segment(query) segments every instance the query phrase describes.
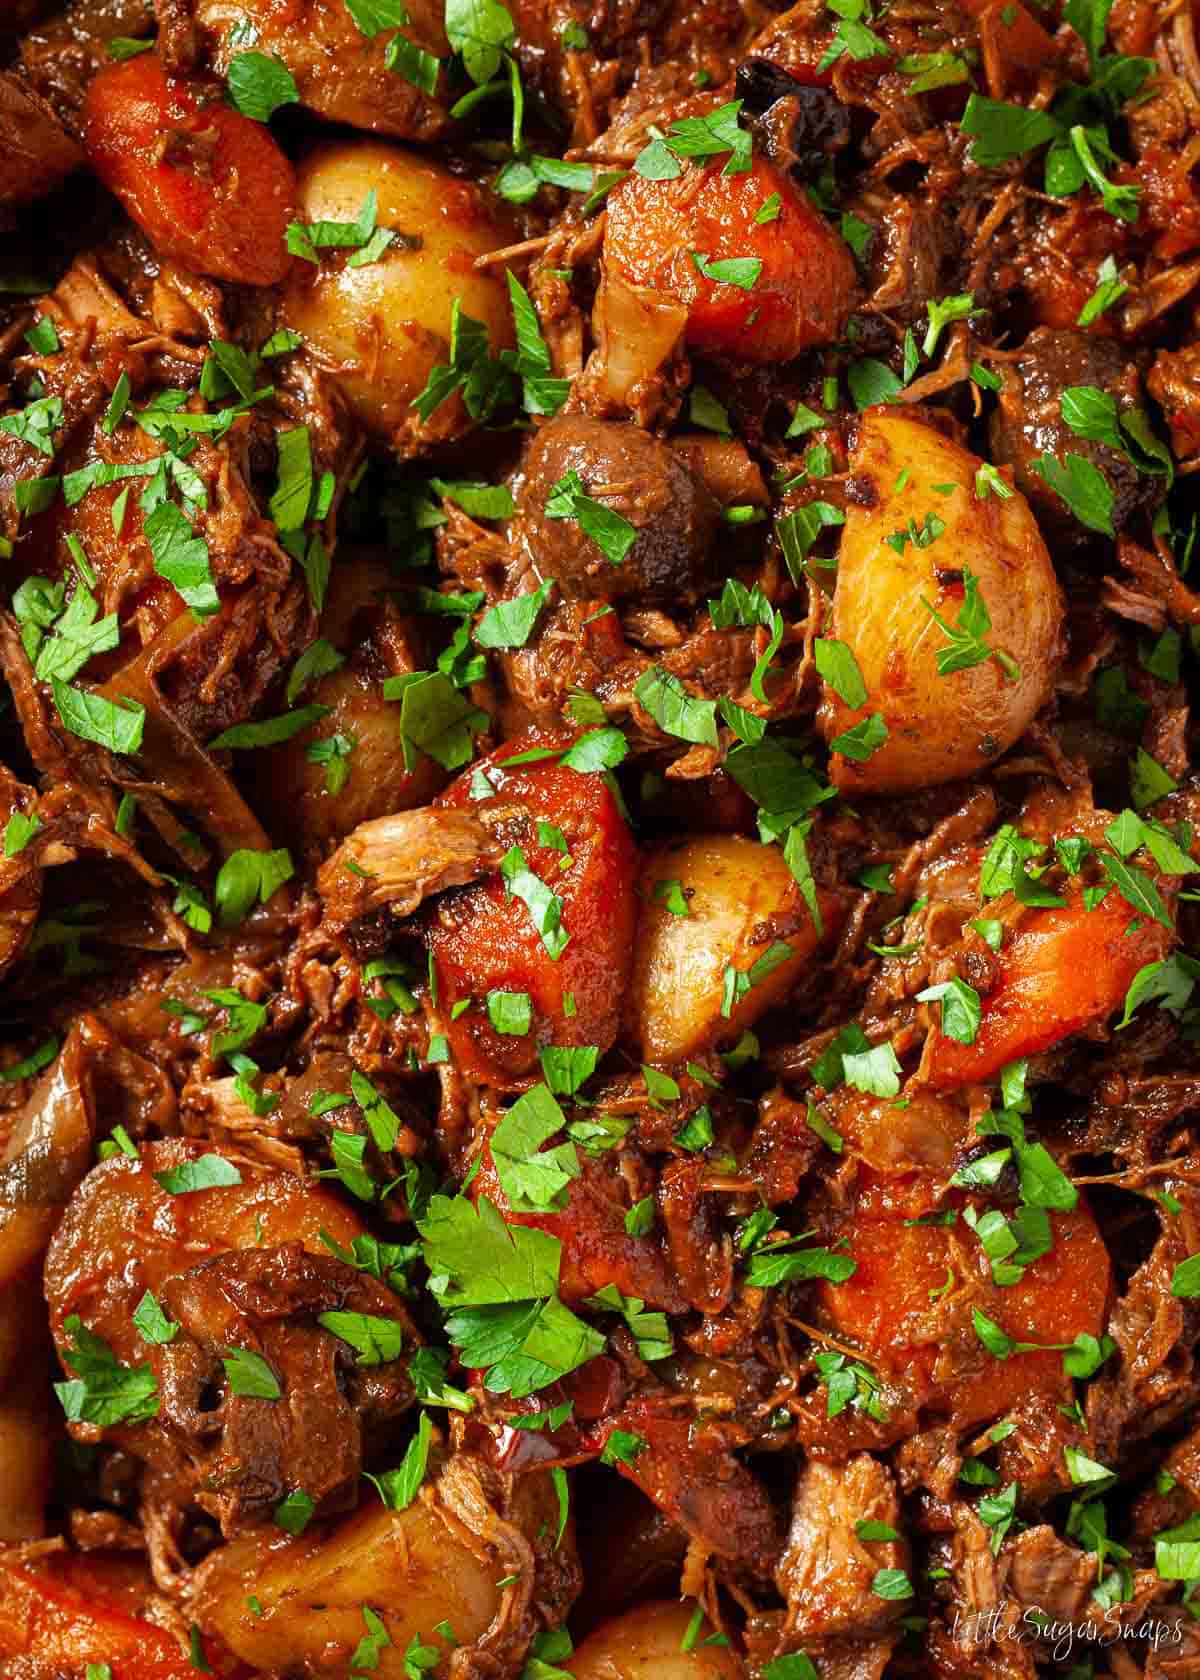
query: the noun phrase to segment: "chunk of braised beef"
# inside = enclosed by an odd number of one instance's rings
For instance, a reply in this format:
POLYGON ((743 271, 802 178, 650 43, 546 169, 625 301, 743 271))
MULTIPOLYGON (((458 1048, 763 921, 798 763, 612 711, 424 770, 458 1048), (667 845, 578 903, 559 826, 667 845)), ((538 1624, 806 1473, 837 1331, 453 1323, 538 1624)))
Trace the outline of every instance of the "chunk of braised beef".
POLYGON ((866 1540, 859 1534, 859 1524, 874 1522, 899 1536, 903 1520, 892 1472, 869 1453, 858 1453, 838 1467, 813 1461, 804 1468, 796 1486, 788 1538, 776 1575, 776 1584, 789 1606, 789 1620, 806 1643, 835 1636, 863 1636, 885 1632, 901 1612, 900 1603, 873 1590, 879 1570, 905 1568, 909 1560, 908 1544, 901 1536, 893 1540, 866 1540))
POLYGON ((24 205, 50 192, 82 163, 82 152, 47 104, 13 75, 4 74, 0 76, 0 206, 6 210, 17 205, 24 205))
POLYGON ((1115 401, 1118 419, 1144 408, 1139 360, 1114 341, 1077 330, 1040 328, 1031 333, 1018 354, 1000 369, 1003 384, 991 425, 993 459, 1013 467, 1016 480, 1040 518, 1057 537, 1075 543, 1088 540, 1088 532, 1061 497, 1035 468, 1047 456, 1062 464, 1075 455, 1101 472, 1113 493, 1112 526, 1118 532, 1152 513, 1164 495, 1165 477, 1140 471, 1129 453, 1129 439, 1122 433, 1121 444, 1080 435, 1064 418, 1062 400, 1066 390, 1087 388, 1115 401))
POLYGON ((1200 453, 1200 346, 1192 343, 1177 350, 1159 350, 1147 381, 1147 388, 1163 409, 1170 431, 1173 451, 1180 460, 1191 461, 1200 453))
POLYGON ((362 1363, 351 1344, 317 1322, 322 1313, 347 1312, 394 1320, 405 1350, 412 1351, 418 1339, 401 1302, 387 1287, 333 1257, 310 1254, 297 1242, 272 1247, 231 1251, 204 1262, 163 1286, 162 1305, 181 1330, 152 1354, 161 1406, 146 1438, 146 1453, 158 1471, 176 1471, 176 1485, 186 1485, 192 1502, 218 1520, 226 1537, 268 1519, 287 1494, 303 1490, 322 1516, 353 1508, 368 1444, 380 1426, 404 1413, 414 1397, 404 1358, 362 1363), (257 1370, 263 1360, 279 1394, 269 1397, 269 1380, 257 1391, 231 1378, 225 1362, 232 1352, 247 1354, 257 1370))

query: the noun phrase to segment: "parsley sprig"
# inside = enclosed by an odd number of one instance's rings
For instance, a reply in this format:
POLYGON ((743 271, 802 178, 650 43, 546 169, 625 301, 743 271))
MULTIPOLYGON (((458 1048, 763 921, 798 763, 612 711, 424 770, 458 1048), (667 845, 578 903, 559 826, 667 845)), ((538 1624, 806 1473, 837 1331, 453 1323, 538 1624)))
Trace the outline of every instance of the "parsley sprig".
POLYGON ((1091 79, 1085 84, 1072 83, 1062 88, 1047 110, 1032 110, 972 93, 961 120, 962 131, 974 138, 970 159, 982 168, 994 167, 1047 147, 1043 174, 1045 190, 1055 196, 1070 196, 1088 184, 1098 193, 1105 210, 1118 219, 1132 222, 1138 218, 1141 187, 1111 182, 1103 167, 1121 162, 1111 143, 1109 127, 1155 69, 1153 60, 1103 52, 1112 0, 1068 0, 1064 16, 1087 43, 1091 79))
POLYGON ((604 1338, 563 1305, 557 1295, 562 1243, 549 1233, 520 1226, 507 1226, 495 1205, 484 1196, 474 1205, 465 1197, 433 1196, 419 1229, 430 1274, 430 1290, 447 1315, 445 1329, 466 1367, 483 1371, 488 1391, 522 1398, 551 1384, 603 1350, 604 1338))
POLYGON ((62 1361, 75 1374, 70 1380, 54 1384, 55 1390, 69 1421, 90 1423, 101 1427, 144 1421, 158 1415, 159 1398, 153 1373, 148 1363, 130 1368, 121 1365, 107 1342, 84 1325, 78 1315, 71 1315, 64 1323, 64 1332, 72 1344, 61 1352, 62 1361))
POLYGON ((963 571, 964 598, 956 620, 953 625, 922 597, 922 604, 946 637, 948 645, 937 652, 937 668, 940 676, 948 676, 956 672, 973 668, 993 658, 1009 681, 1017 681, 1020 676, 1020 666, 1004 649, 989 646, 984 639, 993 626, 990 615, 979 588, 979 580, 968 565, 963 571))
POLYGON ((712 159, 728 154, 722 172, 725 177, 748 172, 752 162, 752 140, 750 132, 739 127, 739 115, 744 101, 734 100, 703 116, 686 117, 672 123, 666 135, 651 127, 651 138, 634 161, 634 171, 647 180, 674 180, 682 174, 684 162, 693 159, 712 159))
POLYGON ((321 264, 321 250, 337 249, 348 250, 354 253, 347 258, 347 267, 361 267, 378 260, 397 237, 392 231, 378 226, 378 195, 373 187, 368 192, 356 218, 351 222, 324 220, 306 224, 293 220, 286 229, 286 245, 289 252, 315 265, 321 264))

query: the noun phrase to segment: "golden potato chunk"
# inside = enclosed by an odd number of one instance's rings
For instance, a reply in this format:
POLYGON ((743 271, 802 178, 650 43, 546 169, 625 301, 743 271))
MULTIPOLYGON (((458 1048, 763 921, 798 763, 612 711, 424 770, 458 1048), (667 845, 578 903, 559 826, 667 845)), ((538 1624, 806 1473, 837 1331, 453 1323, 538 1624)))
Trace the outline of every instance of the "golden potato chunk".
MULTIPOLYGON (((640 885, 641 902, 629 1016, 631 1031, 647 1061, 676 1062, 718 1042, 731 1042, 789 990, 818 945, 818 933, 779 847, 732 835, 708 835, 670 844, 651 855, 643 867, 640 885), (778 934, 768 923, 779 916, 778 934)), ((819 900, 824 926, 830 927, 840 908, 836 895, 821 891, 819 900)))
POLYGON ((433 1672, 440 1679, 448 1670, 449 1646, 432 1631, 438 1623, 448 1622, 459 1645, 470 1646, 488 1627, 498 1606, 497 1565, 477 1558, 433 1509, 419 1501, 401 1512, 370 1504, 333 1531, 291 1539, 275 1534, 246 1536, 222 1547, 205 1567, 196 1601, 202 1624, 222 1638, 238 1658, 260 1672, 319 1673, 329 1680, 347 1680, 359 1640, 370 1630, 363 1616, 364 1605, 380 1618, 391 1640, 380 1648, 374 1680, 405 1680, 405 1650, 415 1635, 427 1646, 446 1646, 446 1658, 433 1672), (251 1594, 262 1609, 258 1614, 247 1601, 251 1594))
POLYGON ((924 423, 900 414, 872 409, 862 416, 851 458, 851 480, 861 499, 849 508, 840 549, 833 614, 824 636, 844 642, 853 655, 867 693, 862 705, 852 705, 826 680, 817 721, 828 744, 877 717, 866 740, 833 753, 830 779, 847 792, 894 793, 910 791, 978 773, 1015 742, 1048 698, 1060 645, 1063 603, 1049 555, 1026 500, 989 469, 980 479, 981 460, 924 423), (981 602, 991 627, 970 637, 968 627, 981 624, 981 602))
POLYGON ((742 1662, 729 1646, 704 1644, 713 1630, 705 1624, 692 1650, 681 1649, 692 1616, 690 1604, 666 1601, 646 1603, 602 1623, 580 1645, 569 1661, 574 1680, 741 1680, 746 1671, 742 1662))
MULTIPOLYGON (((354 222, 372 188, 378 193, 377 225, 399 235, 377 260, 354 266, 352 253, 324 251, 320 265, 296 260, 284 288, 280 317, 337 367, 339 385, 362 423, 382 440, 400 446, 419 424, 412 406, 435 365, 448 363, 452 308, 457 298, 465 315, 485 325, 493 354, 512 343, 511 319, 503 267, 475 270, 475 257, 505 244, 507 235, 495 222, 478 187, 396 145, 365 139, 322 143, 300 165, 297 183, 300 221, 354 222)), ((468 415, 456 393, 431 416, 431 430, 439 437, 464 428, 468 415)))

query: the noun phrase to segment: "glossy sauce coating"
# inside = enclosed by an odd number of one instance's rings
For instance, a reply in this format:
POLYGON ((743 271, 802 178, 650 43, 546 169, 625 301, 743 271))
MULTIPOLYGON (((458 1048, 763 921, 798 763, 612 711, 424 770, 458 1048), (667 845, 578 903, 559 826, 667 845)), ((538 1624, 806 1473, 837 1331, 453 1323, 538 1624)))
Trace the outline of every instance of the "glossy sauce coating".
POLYGON ((170 78, 152 53, 109 67, 91 83, 84 112, 84 142, 89 164, 165 254, 171 254, 199 272, 255 285, 271 285, 282 279, 289 262, 284 240, 285 227, 294 212, 295 181, 291 165, 265 127, 218 102, 202 103, 186 83, 170 78))
POLYGON ((53 1332, 61 1345, 67 1345, 62 1325, 73 1313, 110 1344, 119 1360, 132 1364, 146 1354, 131 1315, 147 1288, 157 1293, 165 1281, 228 1250, 297 1241, 315 1253, 328 1253, 318 1234, 323 1227, 344 1247, 364 1228, 345 1201, 288 1173, 265 1173, 243 1162, 238 1164, 242 1183, 175 1194, 164 1189, 153 1176, 212 1154, 212 1147, 200 1141, 177 1139, 148 1145, 136 1161, 120 1153, 94 1168, 56 1231, 46 1262, 46 1288, 53 1332))
POLYGON ((649 289, 687 308, 686 339, 695 349, 762 363, 788 360, 808 346, 835 339, 849 309, 855 274, 849 250, 788 178, 758 156, 746 173, 728 175, 718 162, 705 166, 699 180, 688 170, 676 180, 654 181, 633 173, 610 194, 604 260, 625 282, 649 289), (697 266, 694 253, 711 263, 736 259, 762 264, 750 288, 705 276, 697 266), (755 217, 778 194, 780 214, 763 225, 755 217))
POLYGON ((491 804, 513 810, 512 841, 521 849, 526 867, 562 904, 557 916, 568 939, 560 957, 552 957, 525 901, 510 892, 501 873, 440 901, 430 928, 430 944, 438 986, 438 1001, 456 1064, 475 1076, 502 1080, 535 1067, 539 1044, 608 1046, 615 1037, 631 959, 635 912, 633 885, 634 852, 627 825, 602 777, 546 761, 505 768, 508 760, 530 750, 560 755, 570 744, 570 737, 530 734, 500 748, 441 795, 438 804, 485 813, 489 801, 472 801, 472 781, 482 774, 494 788, 491 804), (528 1034, 500 1034, 486 1014, 486 998, 493 992, 529 993, 534 1021, 528 1034), (539 838, 539 823, 560 830, 567 850, 539 838), (471 1007, 453 1020, 454 1005, 468 998, 471 1007))

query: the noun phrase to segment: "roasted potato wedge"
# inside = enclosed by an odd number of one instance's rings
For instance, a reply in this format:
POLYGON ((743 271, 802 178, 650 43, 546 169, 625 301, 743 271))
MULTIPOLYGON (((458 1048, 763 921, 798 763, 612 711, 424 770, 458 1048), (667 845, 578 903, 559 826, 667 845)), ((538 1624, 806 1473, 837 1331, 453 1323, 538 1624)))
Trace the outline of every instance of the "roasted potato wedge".
MULTIPOLYGON (((352 253, 325 252, 319 266, 298 259, 284 287, 281 316, 336 367, 339 386, 362 423, 381 440, 400 444, 417 422, 412 406, 435 364, 448 362, 452 307, 459 300, 463 314, 485 325, 493 354, 512 343, 511 318, 502 267, 475 270, 474 258, 505 243, 506 235, 492 218, 480 189, 402 148, 380 141, 360 139, 319 144, 299 167, 297 186, 300 221, 354 222, 371 190, 378 194, 377 225, 399 235, 376 261, 355 265, 352 253)), ((457 394, 438 407, 431 422, 438 437, 465 428, 468 417, 457 394)))
POLYGON ((875 409, 863 414, 849 464, 856 498, 848 509, 840 550, 832 619, 824 634, 848 645, 867 691, 862 705, 849 705, 826 680, 817 721, 833 752, 830 774, 835 784, 848 793, 902 793, 978 773, 1014 743, 1048 698, 1059 650, 1064 607, 1049 555, 1025 498, 990 472, 978 478, 983 462, 930 426, 907 415, 875 409), (934 612, 956 631, 978 622, 980 602, 992 621, 969 653, 938 624, 934 612), (877 716, 887 730, 879 745, 837 747, 842 737, 877 716))
POLYGON ((703 1644, 711 1631, 707 1626, 690 1650, 681 1649, 693 1613, 687 1604, 666 1601, 646 1603, 602 1623, 584 1640, 569 1660, 573 1680, 741 1680, 746 1672, 741 1661, 729 1646, 703 1644))
MULTIPOLYGON (((820 937, 779 848, 734 835, 697 836, 662 848, 647 859, 640 878, 641 906, 628 1020, 631 1034, 646 1059, 659 1064, 679 1061, 715 1044, 731 1042, 789 991, 817 947, 820 937), (777 943, 788 946, 791 953, 752 980, 749 973, 777 943), (768 919, 786 914, 787 933, 773 936, 768 919), (727 968, 747 976, 749 983, 726 979, 727 968)), ((824 926, 832 926, 840 910, 836 895, 822 891, 819 900, 824 926)))
MULTIPOLYGON (((333 1680, 347 1680, 358 1641, 370 1631, 362 1606, 373 1607, 390 1636, 390 1644, 380 1646, 376 1680, 406 1680, 405 1650, 416 1635, 429 1647, 439 1640, 434 1625, 449 1622, 458 1645, 470 1645, 487 1628, 498 1606, 497 1567, 473 1553, 434 1509, 419 1501, 401 1512, 374 1505, 361 1510, 334 1531, 298 1538, 251 1535, 224 1546, 206 1567, 198 1593, 204 1625, 216 1632, 243 1661, 262 1672, 319 1672, 333 1680), (262 1608, 259 1615, 247 1601, 251 1594, 262 1608)), ((447 1674, 451 1647, 442 1639, 446 1658, 431 1672, 440 1680, 447 1674)))

